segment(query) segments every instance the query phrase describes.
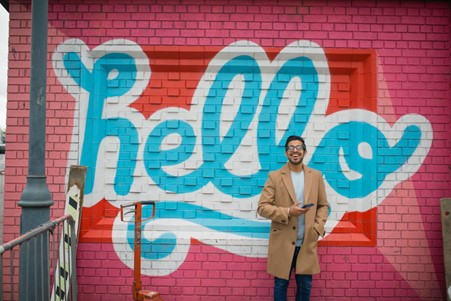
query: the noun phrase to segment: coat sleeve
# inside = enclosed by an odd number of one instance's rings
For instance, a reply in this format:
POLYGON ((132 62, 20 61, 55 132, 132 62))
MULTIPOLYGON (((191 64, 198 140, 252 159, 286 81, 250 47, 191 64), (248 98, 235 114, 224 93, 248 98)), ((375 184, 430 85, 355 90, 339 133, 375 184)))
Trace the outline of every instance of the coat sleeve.
POLYGON ((317 208, 315 219, 315 229, 317 230, 318 234, 324 237, 325 233, 325 225, 328 215, 329 208, 329 204, 327 200, 327 198, 324 181, 321 172, 319 175, 318 195, 317 208))
POLYGON ((275 194, 276 196, 276 187, 273 174, 270 173, 262 191, 258 204, 257 211, 259 215, 272 221, 284 224, 288 224, 289 220, 288 213, 289 207, 283 207, 276 205, 275 194))

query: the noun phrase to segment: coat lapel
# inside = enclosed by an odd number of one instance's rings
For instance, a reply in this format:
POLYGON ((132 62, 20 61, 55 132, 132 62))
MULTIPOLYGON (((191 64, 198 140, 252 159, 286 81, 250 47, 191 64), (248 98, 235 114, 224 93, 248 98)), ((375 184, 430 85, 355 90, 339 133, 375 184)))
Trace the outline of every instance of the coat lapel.
POLYGON ((282 180, 291 198, 292 203, 296 203, 296 199, 294 189, 293 182, 291 176, 290 170, 287 163, 281 168, 282 180))
POLYGON ((307 201, 309 198, 310 191, 312 186, 312 175, 311 177, 312 170, 308 167, 305 165, 303 166, 304 174, 304 184, 305 182, 304 189, 304 201, 307 201))

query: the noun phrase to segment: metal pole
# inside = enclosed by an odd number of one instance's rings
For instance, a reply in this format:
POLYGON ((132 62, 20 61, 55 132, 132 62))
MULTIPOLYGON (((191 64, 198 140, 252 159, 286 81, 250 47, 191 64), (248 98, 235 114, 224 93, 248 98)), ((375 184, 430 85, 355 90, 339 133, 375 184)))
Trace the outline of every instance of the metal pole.
POLYGON ((133 294, 133 301, 140 301, 140 292, 142 288, 141 275, 141 237, 142 229, 141 231, 142 223, 142 204, 139 202, 134 202, 135 209, 134 238, 134 271, 133 294))
MULTIPOLYGON (((19 201, 18 205, 22 207, 21 224, 21 235, 34 228, 50 220, 50 206, 54 205, 51 195, 47 187, 45 174, 46 108, 47 43, 48 29, 48 0, 32 0, 31 52, 30 81, 30 113, 29 136, 29 154, 27 183, 19 201)), ((41 239, 35 237, 36 243, 30 241, 27 248, 21 248, 20 253, 19 286, 19 300, 35 300, 36 296, 49 296, 49 275, 48 238, 41 239), (32 262, 31 257, 27 256, 26 252, 33 254, 37 258, 43 258, 42 262, 32 262), (44 275, 43 280, 35 279, 35 275, 44 275), (23 287, 27 282, 30 287, 23 287)))

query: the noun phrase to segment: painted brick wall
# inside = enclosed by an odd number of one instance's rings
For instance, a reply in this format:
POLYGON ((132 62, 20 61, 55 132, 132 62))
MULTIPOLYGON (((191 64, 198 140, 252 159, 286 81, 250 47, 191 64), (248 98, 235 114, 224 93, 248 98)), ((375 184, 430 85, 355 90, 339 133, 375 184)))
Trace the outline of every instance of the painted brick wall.
MULTIPOLYGON (((256 203, 267 172, 283 164, 283 149, 270 145, 268 137, 277 140, 270 131, 254 132, 276 120, 278 138, 293 130, 306 137, 311 165, 325 173, 332 210, 327 227, 329 235, 320 242, 319 253, 322 273, 314 276, 312 300, 444 300, 445 286, 439 198, 450 197, 450 5, 445 1, 281 1, 188 1, 90 1, 49 0, 49 13, 46 165, 47 181, 55 203, 50 214, 55 218, 63 214, 68 168, 72 164, 88 165, 91 171, 83 214, 77 257, 79 300, 130 300, 133 273, 131 261, 133 251, 126 238, 131 234, 130 225, 118 220, 119 206, 127 201, 157 200, 157 218, 144 225, 143 288, 157 289, 166 300, 272 300, 272 278, 266 272, 267 223, 255 216, 256 203), (221 66, 235 59, 241 73, 249 63, 238 57, 253 57, 262 71, 264 90, 254 86, 245 91, 239 76, 216 90, 221 66), (278 69, 271 62, 283 63, 297 55, 310 58, 319 78, 300 88, 309 78, 286 80, 285 74, 272 78, 278 69), (277 96, 281 104, 261 103, 270 83, 283 87, 277 96), (318 92, 310 116, 308 101, 296 112, 296 97, 309 92, 318 92), (343 169, 336 153, 343 145, 348 167, 343 169), (235 121, 242 122, 229 138, 224 138, 235 121), (89 104, 104 100, 92 111, 104 115, 90 115, 89 104), (359 178, 352 170, 372 180, 355 185, 359 178), (357 150, 352 148, 355 136, 361 140, 357 150), (106 54, 114 54, 111 60, 102 61, 106 54), (93 148, 99 137, 104 145, 93 148), (377 164, 368 166, 362 158, 377 164), (254 122, 246 124, 247 118, 252 116, 254 122), (135 145, 138 157, 133 159, 135 145), (350 121, 360 123, 355 128, 350 121)), ((10 240, 19 234, 20 209, 16 204, 27 180, 31 4, 26 1, 10 2, 10 24, 7 120, 7 147, 5 176, 4 241, 10 240)), ((293 297, 295 286, 291 280, 289 295, 293 297)), ((252 73, 252 79, 243 82, 256 82, 257 73, 252 73)))

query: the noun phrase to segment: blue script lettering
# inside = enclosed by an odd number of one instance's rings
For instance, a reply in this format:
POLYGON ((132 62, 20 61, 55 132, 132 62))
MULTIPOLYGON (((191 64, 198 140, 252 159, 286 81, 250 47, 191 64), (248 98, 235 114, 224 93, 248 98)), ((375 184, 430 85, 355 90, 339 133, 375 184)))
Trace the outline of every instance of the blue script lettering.
POLYGON ((79 86, 89 92, 89 99, 83 145, 80 162, 81 165, 88 166, 88 170, 85 189, 85 193, 90 194, 93 189, 100 143, 107 137, 117 137, 120 141, 120 149, 115 180, 115 191, 120 195, 128 195, 133 181, 133 173, 135 169, 138 150, 139 146, 137 130, 129 120, 122 118, 102 118, 107 97, 120 96, 128 92, 136 81, 136 68, 133 57, 127 54, 119 53, 109 53, 96 61, 92 73, 85 67, 77 53, 69 52, 64 57, 65 68, 79 86), (118 74, 112 79, 107 78, 114 71, 118 74))
MULTIPOLYGON (((276 72, 264 96, 257 125, 257 141, 260 170, 252 174, 236 176, 227 170, 225 165, 241 144, 257 111, 262 91, 262 76, 258 61, 251 56, 242 55, 229 59, 218 71, 206 98, 202 114, 201 133, 202 163, 194 172, 183 175, 173 175, 164 171, 165 167, 180 164, 192 156, 196 140, 193 127, 183 120, 164 120, 152 129, 145 143, 143 159, 147 175, 163 190, 176 193, 195 192, 210 182, 223 193, 238 198, 248 198, 259 194, 269 171, 280 168, 286 161, 284 154, 283 143, 289 135, 303 133, 310 119, 318 97, 318 71, 310 58, 302 56, 289 59, 276 72), (244 82, 241 103, 235 118, 224 137, 220 138, 220 117, 224 100, 231 82, 240 75, 244 82), (284 92, 295 77, 301 81, 301 92, 286 130, 280 142, 276 142, 277 119, 284 92), (165 138, 174 134, 180 136, 182 142, 175 149, 161 150, 161 144, 165 138)), ((121 142, 114 184, 115 193, 126 196, 131 190, 139 145, 138 132, 133 123, 124 118, 103 118, 106 98, 124 95, 132 88, 136 80, 136 65, 132 56, 122 53, 109 53, 96 60, 92 73, 84 66, 78 54, 69 51, 64 57, 65 68, 78 85, 90 94, 80 163, 89 167, 85 190, 89 194, 93 189, 100 143, 107 137, 116 137, 121 142), (113 78, 108 77, 113 71, 117 75, 113 78)), ((310 165, 322 171, 327 181, 336 192, 349 198, 364 197, 377 190, 387 175, 399 169, 412 155, 421 142, 421 129, 414 125, 408 127, 396 145, 391 147, 383 132, 368 122, 351 122, 336 125, 324 135, 312 156, 310 165), (340 151, 350 169, 361 175, 356 179, 348 179, 339 164, 340 151), (366 143, 370 148, 372 154, 371 158, 364 157, 358 150, 361 143, 366 143), (343 139, 342 134, 346 133, 347 139, 343 139)))
POLYGON ((145 147, 144 159, 149 176, 165 190, 180 193, 193 192, 211 182, 223 193, 239 198, 254 196, 259 194, 269 171, 278 168, 287 161, 284 156, 283 144, 285 140, 291 134, 288 130, 280 143, 275 143, 277 111, 282 100, 283 93, 293 78, 299 77, 302 83, 303 90, 288 128, 302 132, 314 106, 318 92, 318 74, 311 60, 305 57, 301 57, 289 60, 281 67, 271 83, 264 100, 263 106, 258 123, 258 154, 262 168, 258 173, 246 176, 235 176, 224 167, 226 163, 237 149, 245 136, 256 113, 261 91, 261 75, 258 63, 255 59, 249 56, 239 56, 230 60, 219 70, 205 102, 202 118, 202 143, 203 163, 198 169, 191 173, 183 176, 176 176, 170 175, 163 170, 164 166, 179 164, 189 156, 194 147, 193 131, 188 124, 180 123, 178 128, 168 128, 168 121, 155 128, 149 137, 145 147), (231 81, 238 75, 242 75, 245 83, 242 100, 237 114, 226 135, 220 140, 220 115, 225 95, 231 81), (160 143, 169 134, 179 134, 184 140, 178 148, 165 151, 160 151, 160 143), (180 156, 178 160, 166 159, 176 154, 180 156), (243 192, 243 187, 248 187, 248 190, 243 192), (155 141, 155 137, 160 140, 155 141))

